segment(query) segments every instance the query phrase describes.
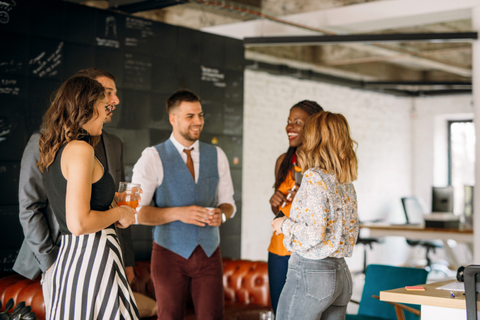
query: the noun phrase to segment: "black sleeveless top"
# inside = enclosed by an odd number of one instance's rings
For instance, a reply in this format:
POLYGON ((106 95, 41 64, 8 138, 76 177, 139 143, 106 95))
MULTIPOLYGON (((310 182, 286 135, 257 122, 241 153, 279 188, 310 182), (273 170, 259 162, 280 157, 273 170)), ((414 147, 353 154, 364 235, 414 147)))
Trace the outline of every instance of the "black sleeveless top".
MULTIPOLYGON (((58 151, 52 164, 45 170, 44 178, 48 200, 49 201, 60 227, 60 232, 63 234, 72 234, 68 229, 66 221, 66 193, 68 180, 66 180, 61 171, 61 159, 66 143, 58 151)), ((108 210, 115 193, 115 184, 111 175, 104 169, 103 176, 96 182, 92 184, 92 191, 90 204, 91 210, 102 211, 108 210)), ((90 137, 89 135, 85 135, 80 140, 88 142, 90 137)))

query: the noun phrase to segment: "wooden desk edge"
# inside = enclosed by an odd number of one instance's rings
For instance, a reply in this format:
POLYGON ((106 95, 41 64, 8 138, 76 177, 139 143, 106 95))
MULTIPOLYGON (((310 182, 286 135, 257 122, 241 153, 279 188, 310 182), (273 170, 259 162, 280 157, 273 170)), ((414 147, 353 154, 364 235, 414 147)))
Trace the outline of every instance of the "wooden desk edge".
MULTIPOLYGON (((408 291, 404 288, 382 291, 380 293, 380 300, 385 301, 421 305, 441 307, 460 309, 466 309, 465 297, 461 291, 454 291, 456 297, 452 298, 450 295, 450 291, 446 290, 438 290, 436 288, 452 282, 455 280, 449 280, 445 281, 428 284, 418 285, 424 287, 426 291, 408 291)), ((477 301, 477 307, 480 311, 480 303, 477 301)))
POLYGON ((435 232, 450 233, 473 234, 473 229, 460 228, 456 229, 442 228, 425 228, 423 224, 419 225, 412 225, 390 224, 384 224, 376 223, 374 224, 368 223, 364 224, 360 224, 358 228, 364 228, 382 230, 395 230, 402 231, 409 230, 414 231, 435 232))

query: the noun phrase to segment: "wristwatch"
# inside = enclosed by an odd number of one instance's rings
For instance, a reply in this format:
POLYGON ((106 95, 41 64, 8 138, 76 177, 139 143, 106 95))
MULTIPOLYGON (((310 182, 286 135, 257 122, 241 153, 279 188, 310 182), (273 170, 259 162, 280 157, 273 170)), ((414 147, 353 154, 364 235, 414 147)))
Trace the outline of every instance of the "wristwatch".
POLYGON ((222 223, 225 223, 227 219, 225 213, 222 213, 222 223))

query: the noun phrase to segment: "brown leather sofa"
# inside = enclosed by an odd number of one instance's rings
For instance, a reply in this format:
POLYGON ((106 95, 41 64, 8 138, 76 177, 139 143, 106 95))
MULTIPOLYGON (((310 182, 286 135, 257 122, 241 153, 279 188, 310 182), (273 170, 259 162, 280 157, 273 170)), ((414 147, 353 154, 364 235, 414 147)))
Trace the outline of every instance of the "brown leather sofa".
MULTIPOLYGON (((223 258, 224 270, 223 280, 225 296, 225 320, 255 320, 259 319, 259 312, 271 310, 269 291, 267 263, 262 261, 234 260, 223 258)), ((1 311, 2 311, 7 300, 13 297, 16 304, 22 301, 31 306, 33 311, 37 315, 37 319, 41 320, 45 319, 44 302, 39 278, 32 280, 27 279, 19 275, 11 275, 0 279, 0 301, 4 302, 1 311)), ((133 291, 155 299, 153 284, 150 275, 150 262, 146 261, 136 262, 135 269, 136 277, 132 284, 133 291)), ((190 320, 195 319, 193 308, 189 307, 187 310, 186 319, 190 320)), ((148 319, 156 319, 156 317, 152 317, 148 319)))

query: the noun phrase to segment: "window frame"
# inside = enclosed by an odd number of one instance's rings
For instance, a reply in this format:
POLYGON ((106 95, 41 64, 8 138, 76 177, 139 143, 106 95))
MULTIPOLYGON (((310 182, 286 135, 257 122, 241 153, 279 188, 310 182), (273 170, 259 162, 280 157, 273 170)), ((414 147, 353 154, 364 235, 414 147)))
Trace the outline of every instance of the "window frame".
POLYGON ((447 123, 447 132, 448 152, 448 186, 452 185, 452 166, 451 168, 452 160, 452 152, 451 150, 452 146, 451 139, 451 125, 455 123, 466 123, 470 122, 473 123, 473 119, 467 119, 463 120, 448 120, 447 123))

